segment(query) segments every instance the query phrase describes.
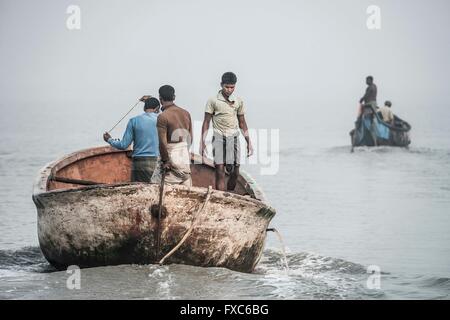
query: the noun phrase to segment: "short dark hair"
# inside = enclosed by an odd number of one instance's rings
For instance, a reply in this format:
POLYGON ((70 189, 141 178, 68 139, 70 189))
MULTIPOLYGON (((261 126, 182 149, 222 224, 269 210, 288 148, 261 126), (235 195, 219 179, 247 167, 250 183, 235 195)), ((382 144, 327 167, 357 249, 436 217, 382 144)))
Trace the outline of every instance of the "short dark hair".
POLYGON ((236 84, 237 80, 237 79, 236 75, 232 72, 227 72, 222 75, 221 83, 224 84, 236 84))
POLYGON ((391 107, 392 105, 391 101, 386 101, 385 104, 386 106, 391 107))
POLYGON ((175 99, 175 90, 172 86, 168 85, 165 85, 159 88, 159 94, 163 101, 174 101, 175 99))
POLYGON ((154 109, 160 106, 160 104, 159 100, 153 97, 144 100, 145 106, 144 104, 144 109, 154 109))
POLYGON ((372 82, 373 82, 374 79, 373 76, 368 76, 366 79, 372 82))

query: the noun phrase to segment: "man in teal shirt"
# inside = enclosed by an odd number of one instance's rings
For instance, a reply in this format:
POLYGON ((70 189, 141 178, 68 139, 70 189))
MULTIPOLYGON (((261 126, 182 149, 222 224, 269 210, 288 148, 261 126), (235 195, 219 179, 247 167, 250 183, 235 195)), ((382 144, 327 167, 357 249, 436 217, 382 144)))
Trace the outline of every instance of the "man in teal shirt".
POLYGON ((103 136, 104 140, 113 147, 121 150, 125 150, 133 143, 131 182, 150 182, 153 172, 155 169, 159 152, 159 145, 158 134, 156 125, 160 104, 157 98, 145 96, 140 99, 145 103, 144 108, 144 113, 129 120, 126 130, 123 136, 122 140, 112 138, 110 134, 106 132, 103 136))

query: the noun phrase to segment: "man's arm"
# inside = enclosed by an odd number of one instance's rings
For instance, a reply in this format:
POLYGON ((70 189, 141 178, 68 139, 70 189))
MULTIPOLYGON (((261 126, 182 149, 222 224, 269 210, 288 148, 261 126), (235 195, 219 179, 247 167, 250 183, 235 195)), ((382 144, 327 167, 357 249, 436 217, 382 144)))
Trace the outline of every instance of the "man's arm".
POLYGON ((167 136, 167 124, 165 120, 160 116, 159 118, 158 116, 157 127, 159 142, 159 147, 161 160, 165 163, 169 162, 169 157, 167 149, 167 143, 168 145, 167 136))
POLYGON ((189 115, 189 138, 187 142, 188 142, 188 144, 189 150, 193 142, 193 135, 192 122, 190 114, 189 115))
POLYGON ((212 114, 207 112, 205 112, 204 119, 202 127, 202 131, 200 145, 200 154, 201 156, 205 156, 206 147, 205 140, 207 133, 209 129, 209 125, 212 118, 212 114))
POLYGON ((253 153, 253 148, 250 140, 247 123, 246 122, 245 117, 242 113, 242 115, 238 115, 239 128, 240 128, 243 135, 247 143, 247 156, 250 157, 253 153))
POLYGON ((366 99, 368 96, 370 88, 370 86, 368 87, 367 88, 363 97, 360 99, 360 102, 362 105, 363 101, 366 101, 366 99))
POLYGON ((146 102, 144 101, 152 97, 151 95, 146 95, 142 96, 139 100, 139 101, 144 102, 146 102))
POLYGON ((132 120, 129 120, 126 130, 123 136, 122 140, 114 139, 110 137, 106 141, 113 147, 120 150, 126 150, 131 144, 133 140, 133 127, 132 120))

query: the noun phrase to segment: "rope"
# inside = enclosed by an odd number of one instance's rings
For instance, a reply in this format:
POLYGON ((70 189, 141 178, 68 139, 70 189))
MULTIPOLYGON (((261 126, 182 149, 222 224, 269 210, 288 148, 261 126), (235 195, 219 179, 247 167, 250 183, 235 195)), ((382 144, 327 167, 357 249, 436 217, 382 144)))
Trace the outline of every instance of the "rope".
POLYGON ((213 187, 209 186, 205 201, 204 202, 202 206, 195 214, 191 225, 189 229, 185 234, 179 243, 168 253, 162 258, 159 262, 160 265, 164 264, 164 261, 170 257, 174 252, 176 252, 186 240, 189 236, 193 230, 194 227, 197 221, 197 219, 204 210, 210 198, 212 192, 212 188, 213 187))
POLYGON ((141 100, 137 101, 135 105, 119 120, 108 132, 110 132, 125 118, 141 101, 139 101, 141 100))

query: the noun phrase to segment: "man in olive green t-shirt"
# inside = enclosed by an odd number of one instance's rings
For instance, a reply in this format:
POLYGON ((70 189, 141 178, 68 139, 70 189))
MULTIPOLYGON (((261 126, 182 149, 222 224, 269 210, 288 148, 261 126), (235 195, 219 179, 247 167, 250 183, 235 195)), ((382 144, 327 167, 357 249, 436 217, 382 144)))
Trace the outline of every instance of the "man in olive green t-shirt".
POLYGON ((230 71, 222 75, 221 88, 217 95, 209 99, 206 105, 205 114, 200 145, 200 156, 205 157, 206 148, 205 141, 206 135, 208 131, 211 119, 213 123, 213 139, 212 143, 216 178, 216 190, 225 190, 225 166, 230 174, 226 189, 231 191, 235 189, 237 178, 239 176, 240 154, 239 131, 242 131, 247 143, 247 157, 253 155, 253 150, 249 136, 248 129, 245 118, 245 108, 242 100, 233 94, 237 80, 236 75, 230 71))

